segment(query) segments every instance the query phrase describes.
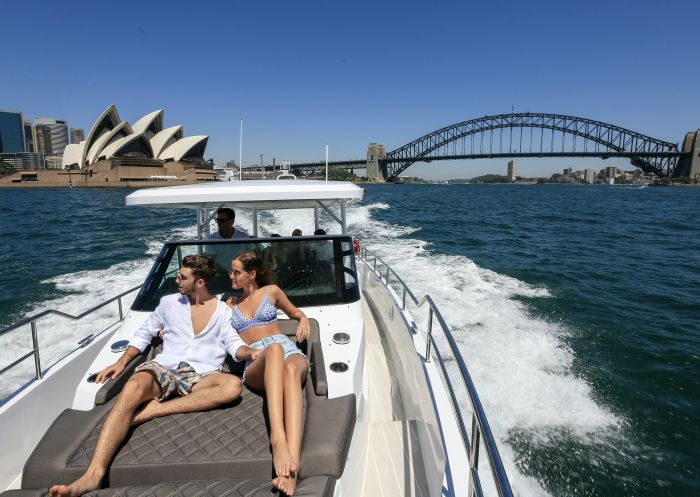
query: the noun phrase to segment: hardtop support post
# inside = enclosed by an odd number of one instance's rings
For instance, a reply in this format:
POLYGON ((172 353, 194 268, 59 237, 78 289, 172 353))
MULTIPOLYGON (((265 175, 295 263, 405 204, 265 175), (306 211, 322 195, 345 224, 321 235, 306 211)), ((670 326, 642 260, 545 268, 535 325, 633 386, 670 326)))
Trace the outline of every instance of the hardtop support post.
POLYGON ((258 210, 257 208, 253 208, 253 235, 254 237, 258 237, 258 210))
POLYGON ((341 202, 340 206, 341 214, 341 220, 342 234, 346 234, 347 233, 346 214, 345 203, 341 202))

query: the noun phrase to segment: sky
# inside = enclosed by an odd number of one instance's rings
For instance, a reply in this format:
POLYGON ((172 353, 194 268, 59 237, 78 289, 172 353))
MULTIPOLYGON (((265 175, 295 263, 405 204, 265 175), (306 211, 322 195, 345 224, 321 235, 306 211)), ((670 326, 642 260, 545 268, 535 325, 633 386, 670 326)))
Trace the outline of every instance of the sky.
MULTIPOLYGON (((478 117, 514 111, 547 112, 583 117, 610 123, 670 142, 680 143, 686 132, 700 128, 700 64, 698 60, 700 1, 517 1, 287 2, 178 1, 62 2, 38 0, 30 2, 2 2, 2 72, 0 76, 0 109, 22 111, 25 118, 47 117, 68 120, 69 126, 89 129, 102 110, 115 103, 122 120, 132 123, 151 110, 165 109, 165 127, 183 123, 186 135, 209 135, 206 157, 220 164, 239 157, 240 120, 244 122, 243 164, 279 161, 303 162, 324 160, 327 144, 331 160, 364 159, 369 142, 383 143, 388 152, 443 126, 478 117)), ((415 163, 404 174, 433 179, 466 178, 488 173, 505 174, 507 159, 415 163)), ((566 167, 600 169, 611 163, 630 170, 629 162, 594 159, 519 159, 518 175, 547 176, 566 167)))

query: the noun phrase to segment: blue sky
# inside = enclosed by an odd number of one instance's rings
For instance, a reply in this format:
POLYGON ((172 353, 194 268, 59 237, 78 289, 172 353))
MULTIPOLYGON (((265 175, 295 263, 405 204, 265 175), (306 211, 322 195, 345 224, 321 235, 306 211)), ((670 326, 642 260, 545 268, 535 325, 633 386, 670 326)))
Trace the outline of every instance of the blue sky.
MULTIPOLYGON (((515 111, 550 112, 586 117, 615 124, 674 143, 680 142, 687 131, 700 128, 700 65, 698 61, 700 2, 686 1, 426 2, 201 2, 152 1, 90 2, 2 2, 3 71, 0 77, 0 108, 22 111, 27 118, 46 117, 68 120, 70 126, 88 129, 101 111, 114 102, 122 119, 132 122, 151 110, 165 108, 165 125, 184 124, 186 134, 209 134, 207 155, 220 163, 239 157, 239 119, 244 119, 244 163, 259 162, 259 154, 295 162, 322 160, 328 143, 332 161, 365 157, 368 142, 380 142, 390 150, 441 127, 479 116, 515 111)), ((432 178, 471 177, 488 172, 505 173, 506 160, 443 162, 412 166, 405 173, 432 178)), ((519 174, 526 176, 548 175, 567 166, 603 168, 611 160, 519 160, 519 174)))

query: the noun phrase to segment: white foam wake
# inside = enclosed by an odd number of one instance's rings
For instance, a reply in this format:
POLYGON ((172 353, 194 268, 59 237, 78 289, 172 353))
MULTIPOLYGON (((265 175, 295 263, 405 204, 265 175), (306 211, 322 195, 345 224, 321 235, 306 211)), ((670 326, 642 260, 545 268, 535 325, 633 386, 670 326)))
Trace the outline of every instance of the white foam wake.
MULTIPOLYGON (((547 438, 549 433, 564 431, 583 440, 592 434, 617 428, 621 422, 613 414, 595 403, 590 385, 571 371, 573 353, 565 344, 566 329, 558 324, 531 317, 525 304, 513 297, 548 297, 549 293, 546 288, 536 287, 480 267, 466 257, 431 253, 426 250, 427 242, 405 236, 416 232, 415 228, 374 221, 371 215, 374 205, 355 208, 351 211, 352 229, 360 233, 361 242, 391 266, 419 298, 429 293, 439 307, 459 346, 485 409, 513 487, 519 495, 549 495, 538 480, 519 471, 513 449, 505 442, 513 432, 527 431, 528 436, 547 438)), ((422 308, 412 312, 421 330, 427 329, 427 310, 422 308)), ((463 410, 472 412, 464 396, 463 410)), ((447 350, 444 346, 441 351, 444 356, 447 350)))

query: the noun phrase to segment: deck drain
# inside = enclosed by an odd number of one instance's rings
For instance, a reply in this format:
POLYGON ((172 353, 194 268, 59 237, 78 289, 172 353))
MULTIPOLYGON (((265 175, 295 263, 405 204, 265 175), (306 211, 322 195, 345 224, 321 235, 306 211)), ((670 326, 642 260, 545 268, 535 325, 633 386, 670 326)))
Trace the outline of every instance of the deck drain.
POLYGON ((334 343, 339 344, 345 344, 349 343, 350 339, 350 335, 347 333, 342 332, 338 332, 338 333, 333 334, 332 339, 334 343))
POLYGON ((111 344, 111 351, 115 353, 125 351, 129 343, 129 340, 120 340, 111 344))
POLYGON ((349 367, 346 363, 342 362, 334 362, 330 364, 330 367, 331 371, 339 373, 345 372, 347 371, 349 367))

